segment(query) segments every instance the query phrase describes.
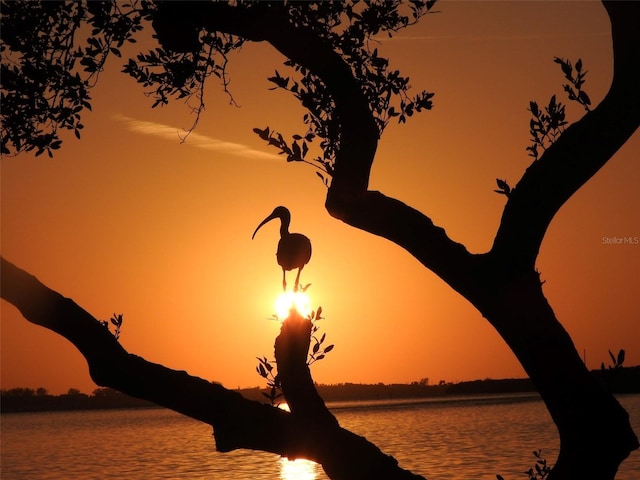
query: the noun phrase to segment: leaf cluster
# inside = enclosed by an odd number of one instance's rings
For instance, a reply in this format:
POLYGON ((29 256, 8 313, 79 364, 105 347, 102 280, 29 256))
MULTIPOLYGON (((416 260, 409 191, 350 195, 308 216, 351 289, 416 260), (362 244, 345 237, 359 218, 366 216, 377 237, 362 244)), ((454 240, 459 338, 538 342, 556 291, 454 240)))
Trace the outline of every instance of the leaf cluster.
POLYGON ((262 395, 269 399, 272 406, 276 406, 276 400, 283 396, 279 379, 271 362, 265 357, 256 357, 259 362, 256 368, 257 373, 263 378, 267 380, 267 385, 270 393, 262 392, 262 395))
MULTIPOLYGON (((566 120, 565 105, 557 100, 554 94, 550 99, 549 104, 541 109, 535 101, 531 101, 528 108, 532 115, 529 126, 531 144, 526 148, 528 155, 535 160, 539 159, 540 154, 556 141, 563 131, 568 122, 566 120)), ((554 62, 559 64, 569 84, 564 84, 563 89, 567 94, 570 101, 575 101, 584 107, 586 111, 590 110, 591 99, 582 88, 585 82, 586 70, 585 72, 580 58, 573 67, 570 61, 555 57, 554 62)))
MULTIPOLYGON (((110 1, 6 1, 2 2, 2 39, 0 45, 2 57, 2 153, 9 154, 36 149, 36 156, 46 152, 51 156, 61 145, 59 129, 71 130, 79 139, 82 129, 81 112, 92 107, 90 93, 109 55, 120 56, 124 42, 135 42, 134 34, 142 29, 143 21, 154 21, 159 3, 150 0, 110 1)), ((432 93, 424 92, 409 96, 409 78, 390 68, 388 60, 379 55, 377 48, 371 48, 377 34, 385 33, 390 36, 413 23, 430 11, 435 1, 426 0, 375 2, 354 0, 345 2, 289 2, 285 3, 235 2, 234 9, 266 8, 278 13, 295 27, 311 31, 330 48, 339 54, 350 69, 368 103, 380 133, 392 117, 403 123, 415 113, 432 107, 432 93)), ((227 62, 229 53, 243 46, 243 39, 197 26, 199 22, 190 22, 190 12, 184 11, 184 17, 193 28, 195 41, 188 43, 194 48, 159 48, 138 55, 126 63, 123 70, 146 88, 146 94, 154 98, 153 106, 165 105, 171 98, 183 99, 195 114, 194 129, 204 108, 204 82, 210 76, 217 77, 228 94, 227 62)), ((332 165, 340 146, 340 120, 337 116, 334 100, 321 80, 303 67, 287 60, 284 65, 292 71, 293 81, 277 73, 270 79, 277 88, 285 89, 294 95, 308 111, 303 119, 308 131, 285 144, 282 140, 278 146, 286 153, 289 161, 299 161, 307 155, 302 139, 319 137, 322 154, 314 160, 326 184, 332 173, 332 165)))
POLYGON ((507 180, 496 179, 496 184, 497 182, 498 189, 494 190, 495 193, 506 195, 504 196, 510 197, 512 189, 511 188, 506 181, 507 180))
MULTIPOLYGON (((380 134, 392 118, 397 117, 399 123, 403 123, 416 112, 431 109, 433 93, 423 91, 413 96, 409 95, 409 78, 401 75, 399 71, 390 69, 389 61, 379 55, 378 49, 370 46, 376 42, 374 36, 384 31, 390 37, 396 32, 416 22, 432 8, 434 1, 390 2, 349 1, 345 2, 295 2, 288 5, 290 23, 311 30, 341 56, 349 68, 368 104, 380 134)), ((332 173, 336 155, 340 148, 340 119, 337 114, 334 100, 323 81, 307 69, 288 59, 283 64, 293 70, 292 76, 284 76, 278 71, 268 79, 275 86, 271 89, 283 89, 292 94, 308 112, 303 117, 303 123, 308 127, 304 134, 294 135, 294 138, 319 137, 322 154, 309 162, 303 157, 293 159, 310 163, 318 168, 318 174, 326 186, 332 173)), ((286 153, 286 148, 274 145, 286 153)), ((294 146, 285 145, 293 150, 294 146)))
POLYGON ((530 119, 530 132, 532 144, 525 149, 529 151, 529 156, 537 160, 539 156, 539 147, 544 151, 555 141, 562 132, 565 126, 568 122, 565 119, 565 105, 557 101, 553 94, 547 106, 541 109, 535 101, 531 101, 528 109, 531 113, 533 118, 530 119))
POLYGON ((324 333, 319 338, 313 334, 317 333, 318 328, 315 324, 312 330, 312 335, 313 345, 309 354, 307 364, 310 365, 325 358, 328 353, 334 349, 335 345, 333 344, 327 346, 322 349, 322 346, 326 338, 326 333, 324 333))
POLYGON ((333 350, 335 346, 334 343, 323 348, 321 348, 326 338, 326 333, 324 333, 319 337, 315 334, 318 332, 319 328, 316 322, 322 319, 322 307, 318 307, 317 311, 313 312, 313 310, 309 316, 309 320, 314 322, 311 332, 311 340, 313 341, 306 365, 310 365, 325 358, 327 354, 333 350))
MULTIPOLYGON (((115 326, 114 336, 116 341, 118 341, 121 333, 121 329, 123 321, 123 314, 114 314, 110 319, 111 324, 115 326)), ((99 322, 109 331, 109 322, 104 320, 99 322)))
POLYGON ((257 134, 262 140, 266 141, 268 145, 276 147, 279 151, 278 153, 285 156, 287 162, 302 162, 310 164, 319 170, 317 173, 324 181, 325 177, 321 172, 332 175, 333 168, 330 162, 318 157, 312 160, 308 160, 309 144, 315 139, 315 134, 308 132, 303 136, 295 134, 289 142, 285 140, 282 134, 272 130, 268 126, 263 129, 257 128, 253 128, 253 132, 257 134))
MULTIPOLYGON (((316 322, 323 319, 321 305, 316 311, 312 311, 307 317, 313 324, 310 334, 311 335, 310 350, 308 355, 307 364, 309 366, 314 363, 323 359, 330 352, 335 348, 333 344, 322 348, 326 338, 326 333, 319 337, 316 335, 319 329, 316 322)), ((276 401, 283 395, 279 378, 275 366, 276 362, 268 360, 266 356, 261 357, 256 357, 259 363, 256 367, 257 373, 267 381, 268 392, 262 392, 262 395, 269 399, 272 405, 276 405, 276 401)), ((273 319, 278 320, 277 314, 273 319)), ((310 285, 306 285, 305 290, 310 285)))
MULTIPOLYGON (((622 368, 625 358, 625 351, 624 349, 620 349, 616 357, 610 350, 608 352, 610 357, 612 361, 612 365, 609 365, 608 369, 618 369, 622 368)), ((601 365, 602 370, 604 370, 604 364, 601 365)))
POLYGON ((560 64, 562 70, 569 84, 563 84, 563 90, 567 93, 569 100, 578 102, 583 106, 586 111, 590 111, 591 100, 586 92, 582 88, 587 71, 583 71, 582 59, 578 59, 575 65, 575 77, 574 74, 574 68, 570 61, 558 57, 554 58, 554 62, 560 64))
MULTIPOLYGON (((234 103, 228 89, 229 81, 227 73, 228 53, 243 46, 244 40, 234 36, 217 32, 210 32, 200 29, 196 34, 196 46, 190 51, 174 50, 159 47, 146 53, 139 53, 134 60, 130 58, 122 71, 132 77, 146 89, 145 94, 153 98, 152 108, 168 104, 170 98, 181 99, 190 107, 195 115, 195 120, 189 131, 194 129, 205 106, 204 99, 204 81, 212 75, 220 80, 225 92, 229 93, 232 103, 234 103)), ((154 12, 153 6, 148 5, 145 11, 147 18, 152 19, 154 12)))
POLYGON ((546 459, 542 457, 542 450, 536 450, 538 451, 533 451, 533 455, 536 457, 536 461, 533 467, 530 468, 524 473, 528 475, 529 480, 543 480, 548 477, 551 472, 551 469, 548 465, 546 459))
POLYGON ((120 57, 120 48, 127 42, 135 42, 133 35, 141 29, 142 15, 136 5, 146 3, 142 0, 126 3, 111 1, 37 2, 19 0, 2 2, 0 52, 2 59, 0 74, 2 81, 2 131, 1 148, 3 154, 16 154, 22 151, 35 151, 36 156, 46 152, 50 157, 61 145, 59 130, 71 130, 78 139, 82 131, 81 112, 85 109, 91 109, 90 89, 94 86, 110 54, 120 57))
POLYGON ((115 326, 115 330, 114 335, 116 340, 118 340, 120 336, 121 332, 121 328, 123 321, 123 314, 117 314, 117 315, 114 313, 110 320, 113 325, 115 326))
MULTIPOLYGON (((523 472, 529 480, 542 480, 546 479, 550 475, 551 469, 548 465, 546 459, 542 457, 542 450, 532 451, 534 455, 536 459, 534 466, 523 472)), ((497 480, 504 480, 503 475, 496 475, 497 480)))
POLYGON ((624 362, 626 353, 624 349, 620 349, 616 357, 610 349, 608 352, 611 360, 611 364, 609 364, 606 368, 604 362, 601 363, 601 371, 606 381, 609 385, 611 387, 614 380, 616 376, 623 367, 624 362))

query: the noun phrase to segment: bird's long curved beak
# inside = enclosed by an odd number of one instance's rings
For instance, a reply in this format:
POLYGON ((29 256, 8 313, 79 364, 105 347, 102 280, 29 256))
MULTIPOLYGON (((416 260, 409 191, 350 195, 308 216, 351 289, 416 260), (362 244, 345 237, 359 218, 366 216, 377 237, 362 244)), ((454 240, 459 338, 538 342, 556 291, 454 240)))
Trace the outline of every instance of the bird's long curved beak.
POLYGON ((255 230, 252 236, 252 240, 255 236, 255 235, 257 232, 263 225, 276 218, 278 218, 278 216, 272 213, 271 215, 270 215, 261 222, 255 230))

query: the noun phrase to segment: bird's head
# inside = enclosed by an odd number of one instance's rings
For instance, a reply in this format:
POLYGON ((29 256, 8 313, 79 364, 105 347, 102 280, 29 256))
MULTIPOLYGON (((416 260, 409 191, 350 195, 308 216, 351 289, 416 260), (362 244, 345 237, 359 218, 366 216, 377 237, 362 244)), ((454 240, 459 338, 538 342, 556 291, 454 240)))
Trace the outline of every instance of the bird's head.
POLYGON ((252 240, 257 232, 263 225, 276 218, 280 218, 282 226, 288 228, 290 221, 290 212, 285 206, 279 206, 274 209, 272 213, 261 222, 255 230, 252 236, 252 240))

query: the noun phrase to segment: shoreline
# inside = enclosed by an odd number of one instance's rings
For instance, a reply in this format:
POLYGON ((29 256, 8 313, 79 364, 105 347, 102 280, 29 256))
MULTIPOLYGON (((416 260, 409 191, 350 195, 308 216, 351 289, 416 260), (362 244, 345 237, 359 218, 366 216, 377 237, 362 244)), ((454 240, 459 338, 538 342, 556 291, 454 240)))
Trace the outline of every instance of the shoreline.
MULTIPOLYGON (((333 404, 333 408, 340 404, 358 402, 381 402, 438 400, 449 401, 453 398, 469 399, 474 396, 492 396, 505 395, 511 398, 520 395, 533 398, 537 393, 530 379, 485 379, 454 383, 442 383, 436 385, 414 382, 410 384, 362 384, 346 383, 327 385, 320 384, 316 385, 320 395, 327 404, 333 404)), ((132 397, 107 388, 97 388, 91 396, 74 390, 62 395, 48 395, 40 389, 19 388, 1 391, 0 414, 26 412, 121 409, 126 408, 162 408, 154 403, 132 397)), ((640 394, 640 366, 620 368, 613 376, 599 370, 593 372, 614 394, 640 394)), ((259 387, 234 390, 250 400, 268 403, 265 393, 269 390, 259 387)))

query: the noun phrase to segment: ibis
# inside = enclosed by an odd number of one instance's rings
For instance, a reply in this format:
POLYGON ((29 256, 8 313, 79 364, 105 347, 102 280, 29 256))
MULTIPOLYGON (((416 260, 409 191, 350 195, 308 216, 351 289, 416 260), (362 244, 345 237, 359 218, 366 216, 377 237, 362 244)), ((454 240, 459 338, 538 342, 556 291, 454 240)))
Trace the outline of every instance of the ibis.
POLYGON ((286 272, 294 269, 298 269, 294 287, 294 291, 298 291, 299 280, 301 271, 305 265, 309 262, 312 250, 309 238, 302 234, 298 233, 290 233, 289 228, 291 217, 289 210, 283 206, 279 206, 274 209, 272 213, 261 222, 255 230, 252 236, 252 240, 260 228, 268 222, 274 219, 279 218, 281 222, 280 231, 280 239, 278 243, 276 255, 277 263, 281 266, 283 273, 283 289, 286 290, 286 272))

